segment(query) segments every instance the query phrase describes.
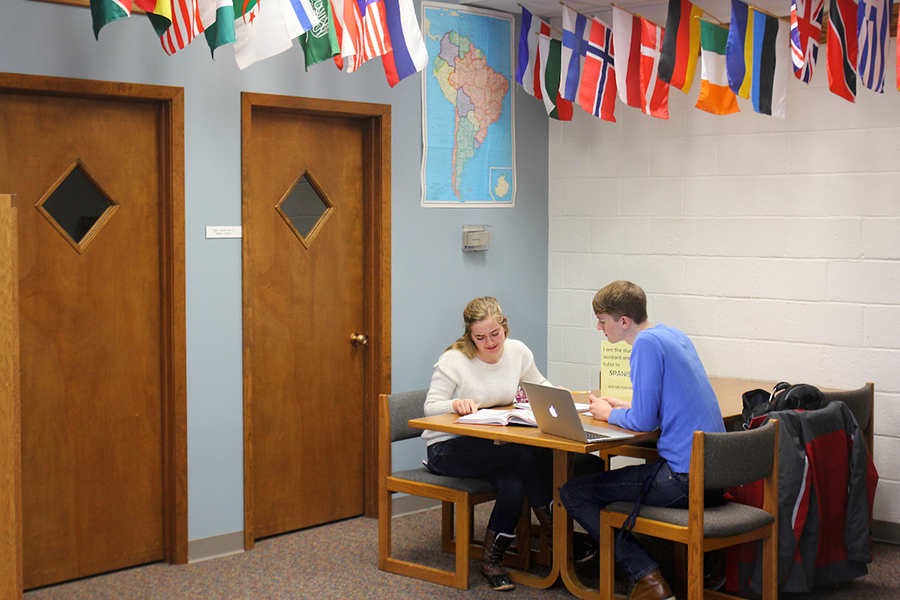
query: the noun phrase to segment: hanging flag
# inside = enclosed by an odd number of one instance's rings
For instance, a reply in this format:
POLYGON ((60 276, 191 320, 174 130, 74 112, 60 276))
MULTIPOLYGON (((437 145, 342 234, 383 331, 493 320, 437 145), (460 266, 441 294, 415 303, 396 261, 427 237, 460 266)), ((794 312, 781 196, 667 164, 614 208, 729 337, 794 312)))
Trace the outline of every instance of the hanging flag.
POLYGON ((592 20, 579 93, 579 104, 586 111, 604 120, 615 122, 614 114, 616 95, 616 80, 612 39, 612 29, 594 16, 592 20))
POLYGON ((889 35, 888 30, 892 5, 892 0, 860 0, 858 6, 857 32, 858 44, 858 57, 857 70, 861 84, 876 92, 883 93, 885 76, 885 61, 889 35))
POLYGON ((735 94, 748 98, 749 92, 740 93, 746 76, 746 60, 744 52, 744 47, 747 34, 747 26, 749 6, 739 0, 732 0, 732 11, 726 50, 726 63, 729 86, 735 94))
MULTIPOLYGON (((198 36, 205 31, 207 24, 214 24, 219 5, 228 7, 233 22, 232 0, 171 0, 172 15, 171 24, 164 32, 160 33, 160 42, 165 52, 170 55, 185 47, 198 36)), ((147 0, 136 0, 136 3, 149 1, 147 0)), ((149 0, 153 3, 157 0, 149 0)))
POLYGON ((790 37, 793 67, 795 77, 808 84, 811 78, 814 66, 817 60, 824 8, 824 0, 792 0, 791 19, 791 33, 790 37))
POLYGON ((103 26, 118 19, 130 17, 132 6, 131 0, 90 0, 90 5, 95 39, 99 39, 99 33, 103 26))
POLYGON ((752 100, 755 112, 783 118, 788 71, 787 66, 788 60, 781 50, 788 47, 789 26, 775 17, 757 10, 738 0, 732 0, 732 15, 726 52, 726 57, 729 85, 739 96, 752 100))
POLYGON ((345 3, 355 2, 355 0, 330 0, 333 20, 340 50, 339 54, 333 58, 339 70, 343 70, 343 58, 351 57, 356 54, 356 40, 360 37, 357 29, 356 18, 351 18, 348 22, 345 17, 345 3))
POLYGON ((663 28, 645 19, 641 19, 642 23, 641 48, 641 92, 644 102, 642 107, 643 113, 659 118, 668 119, 668 102, 669 84, 660 80, 658 76, 660 53, 664 32, 663 28))
POLYGON ((308 31, 313 27, 319 24, 319 18, 312 6, 310 0, 289 0, 295 14, 300 25, 302 32, 308 31))
POLYGON ((829 83, 829 90, 851 102, 855 102, 856 88, 857 41, 855 24, 857 19, 858 9, 856 0, 829 0, 828 33, 826 46, 827 54, 827 68, 829 83))
POLYGON ((313 65, 336 56, 340 51, 329 0, 311 0, 311 6, 319 20, 319 24, 300 36, 299 42, 304 52, 306 70, 313 65))
POLYGON ((162 35, 168 30, 172 23, 173 17, 173 9, 179 4, 179 0, 133 0, 134 6, 144 10, 154 29, 157 35, 162 35))
POLYGON ((701 84, 699 96, 695 107, 708 112, 719 115, 732 114, 740 110, 738 106, 735 94, 729 86, 726 70, 726 49, 729 29, 698 18, 701 30, 701 84))
POLYGON ((555 119, 569 121, 573 118, 573 107, 572 103, 564 99, 559 92, 561 55, 561 42, 539 33, 539 44, 541 55, 547 58, 541 71, 540 84, 543 100, 549 116, 555 119))
POLYGON ((641 35, 642 29, 641 18, 613 5, 613 39, 614 55, 617 59, 616 78, 619 97, 624 103, 631 107, 642 108, 644 103, 641 93, 641 35))
POLYGON ((538 34, 550 35, 551 29, 549 24, 531 14, 527 9, 522 7, 522 20, 520 33, 516 81, 521 84, 527 93, 538 98, 542 98, 540 90, 540 80, 541 64, 538 34))
POLYGON ((210 1, 201 14, 201 20, 205 27, 204 34, 213 58, 215 50, 224 45, 235 43, 235 22, 256 6, 257 0, 215 0, 213 5, 210 1), (207 17, 207 11, 214 8, 215 12, 207 17))
POLYGON ((267 0, 263 2, 257 2, 253 9, 234 21, 235 36, 235 59, 241 71, 259 61, 281 53, 291 48, 295 38, 299 37, 303 30, 290 0, 267 0))
POLYGON ((418 21, 412 0, 384 0, 387 26, 392 50, 382 54, 382 61, 389 84, 392 88, 403 79, 422 70, 428 63, 428 54, 418 21))
POLYGON ((669 0, 668 13, 659 66, 659 78, 687 94, 690 91, 695 73, 697 60, 700 50, 700 19, 704 11, 687 0, 669 0))
POLYGON ((591 31, 587 24, 587 17, 563 4, 562 24, 563 28, 561 59, 561 75, 560 90, 566 100, 573 101, 577 100, 580 77, 582 73, 587 41, 591 31))
POLYGON ((354 72, 370 59, 380 56, 392 49, 389 41, 383 0, 374 0, 366 5, 365 15, 362 14, 359 4, 356 0, 332 0, 333 13, 337 16, 340 7, 342 15, 337 17, 336 28, 341 49, 340 55, 333 57, 338 68, 342 70, 344 65, 344 58, 352 56, 346 72, 354 72))

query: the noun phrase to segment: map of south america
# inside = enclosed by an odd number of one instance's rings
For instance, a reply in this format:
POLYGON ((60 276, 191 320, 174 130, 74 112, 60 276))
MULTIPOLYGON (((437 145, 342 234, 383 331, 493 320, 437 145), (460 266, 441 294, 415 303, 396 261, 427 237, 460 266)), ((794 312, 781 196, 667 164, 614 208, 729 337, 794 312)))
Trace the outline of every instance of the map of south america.
POLYGON ((455 119, 454 145, 451 162, 452 170, 452 189, 457 198, 462 198, 461 185, 463 171, 468 161, 473 158, 488 134, 488 128, 499 120, 504 97, 509 90, 509 81, 501 74, 496 72, 488 65, 483 51, 477 48, 468 37, 452 31, 443 35, 440 40, 440 52, 434 60, 433 72, 445 97, 454 107, 455 119))

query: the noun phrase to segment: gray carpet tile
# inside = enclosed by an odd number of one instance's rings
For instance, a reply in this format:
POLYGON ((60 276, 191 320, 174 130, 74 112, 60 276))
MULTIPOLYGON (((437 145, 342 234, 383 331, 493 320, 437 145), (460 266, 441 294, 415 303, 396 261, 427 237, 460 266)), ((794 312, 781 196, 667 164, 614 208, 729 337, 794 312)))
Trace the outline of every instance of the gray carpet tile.
MULTIPOLYGON (((516 598, 520 600, 538 599, 573 598, 560 582, 546 590, 536 590, 519 585, 513 592, 500 595, 490 589, 478 573, 478 562, 472 560, 470 572, 470 590, 461 591, 379 571, 377 567, 378 525, 375 519, 357 518, 258 541, 253 551, 182 566, 157 563, 30 591, 25 594, 25 600, 206 600, 359 599, 516 598)), ((900 547, 887 544, 875 544, 875 557, 868 576, 833 588, 819 589, 809 594, 782 597, 792 600, 870 600, 900 597, 900 547)), ((411 557, 435 566, 452 567, 452 557, 439 550, 440 513, 437 509, 394 519, 395 555, 411 557)), ((596 566, 579 567, 586 583, 596 585, 596 566)), ((476 531, 483 531, 487 507, 477 509, 476 531)))

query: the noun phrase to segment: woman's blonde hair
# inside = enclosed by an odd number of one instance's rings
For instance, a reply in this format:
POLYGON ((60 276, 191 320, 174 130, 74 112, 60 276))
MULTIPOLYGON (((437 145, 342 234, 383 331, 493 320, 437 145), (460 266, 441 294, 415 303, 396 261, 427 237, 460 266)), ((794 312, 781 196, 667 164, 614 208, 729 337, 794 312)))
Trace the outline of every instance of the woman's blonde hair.
POLYGON ((486 319, 493 317, 503 329, 507 338, 509 334, 509 328, 507 322, 496 299, 492 297, 482 297, 474 299, 468 303, 463 313, 465 326, 464 335, 451 345, 446 350, 458 350, 470 359, 476 357, 477 349, 471 337, 471 330, 473 325, 486 319))

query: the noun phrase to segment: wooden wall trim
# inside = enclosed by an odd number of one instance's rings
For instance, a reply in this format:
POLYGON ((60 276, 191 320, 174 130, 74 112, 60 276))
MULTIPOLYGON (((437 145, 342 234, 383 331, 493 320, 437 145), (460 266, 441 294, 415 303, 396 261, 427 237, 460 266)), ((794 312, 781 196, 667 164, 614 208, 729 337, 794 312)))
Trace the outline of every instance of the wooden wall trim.
POLYGON ((22 599, 23 577, 21 513, 21 459, 19 374, 18 248, 17 210, 13 204, 13 197, 7 194, 0 194, 0 348, 4 348, 0 356, 0 598, 22 599))

